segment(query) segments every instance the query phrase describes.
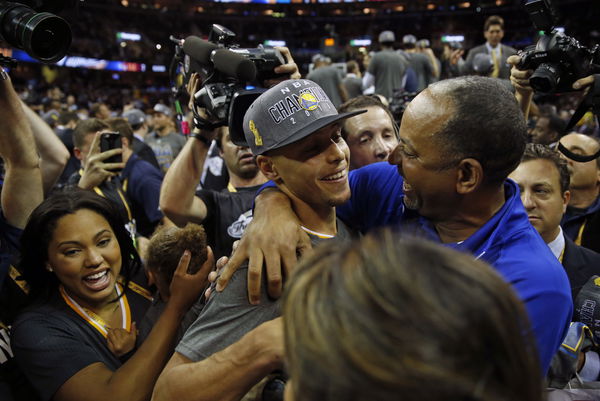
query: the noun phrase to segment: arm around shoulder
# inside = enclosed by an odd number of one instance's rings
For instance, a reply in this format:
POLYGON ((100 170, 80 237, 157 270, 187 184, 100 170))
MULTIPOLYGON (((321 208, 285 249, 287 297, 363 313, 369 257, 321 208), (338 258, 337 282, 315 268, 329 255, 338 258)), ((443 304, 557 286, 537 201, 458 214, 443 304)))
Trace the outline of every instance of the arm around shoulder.
POLYGON ((187 401, 236 401, 242 398, 252 387, 266 375, 282 366, 283 346, 281 317, 265 323, 248 333, 237 342, 226 348, 199 362, 193 362, 181 354, 175 353, 163 371, 155 387, 152 401, 166 401, 170 400, 187 401))

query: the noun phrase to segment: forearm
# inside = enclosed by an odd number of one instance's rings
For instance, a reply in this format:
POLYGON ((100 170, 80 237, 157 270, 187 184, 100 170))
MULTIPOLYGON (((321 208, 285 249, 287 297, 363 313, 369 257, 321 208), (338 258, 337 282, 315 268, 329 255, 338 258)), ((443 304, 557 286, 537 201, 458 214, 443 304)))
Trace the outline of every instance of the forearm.
POLYGON ((367 72, 366 72, 364 77, 362 79, 362 88, 363 90, 367 89, 373 85, 374 85, 375 82, 374 77, 371 73, 367 72))
POLYGON ((6 170, 1 195, 2 212, 8 223, 18 228, 24 228, 31 212, 43 201, 42 176, 39 164, 23 167, 11 167, 5 166, 6 170))
POLYGON ((292 206, 290 198, 276 187, 271 187, 263 190, 256 196, 255 201, 253 215, 253 219, 258 216, 259 218, 265 215, 270 215, 273 208, 277 210, 287 210, 291 212, 292 206))
POLYGON ((522 112, 526 120, 529 118, 529 114, 533 97, 533 91, 530 91, 523 93, 517 90, 515 93, 515 96, 522 112))
POLYGON ((431 66, 431 75, 435 78, 439 78, 440 74, 439 68, 438 67, 438 63, 436 58, 432 51, 431 50, 426 52, 427 57, 428 55, 429 62, 431 66))
POLYGON ((208 146, 204 143, 194 138, 189 138, 186 144, 169 169, 164 177, 160 193, 160 207, 163 213, 177 225, 182 226, 186 224, 189 220, 202 221, 206 215, 206 209, 204 204, 199 199, 195 197, 195 189, 200 180, 204 163, 208 152, 208 146))
POLYGON ((69 158, 69 153, 67 149, 50 127, 42 120, 40 116, 23 103, 21 103, 26 116, 31 128, 37 149, 40 156, 40 165, 42 173, 43 184, 45 194, 49 191, 59 178, 69 158))
POLYGON ((180 401, 236 401, 240 399, 257 383, 265 376, 282 365, 281 360, 263 351, 256 338, 255 331, 251 331, 236 343, 204 360, 193 363, 185 363, 166 369, 160 377, 155 388, 152 400, 157 401, 175 400, 180 401))
POLYGON ((23 228, 31 212, 43 199, 43 193, 39 158, 37 152, 32 133, 17 95, 8 80, 0 80, 0 156, 4 161, 5 173, 3 187, 1 196, 2 210, 8 222, 15 227, 23 228))

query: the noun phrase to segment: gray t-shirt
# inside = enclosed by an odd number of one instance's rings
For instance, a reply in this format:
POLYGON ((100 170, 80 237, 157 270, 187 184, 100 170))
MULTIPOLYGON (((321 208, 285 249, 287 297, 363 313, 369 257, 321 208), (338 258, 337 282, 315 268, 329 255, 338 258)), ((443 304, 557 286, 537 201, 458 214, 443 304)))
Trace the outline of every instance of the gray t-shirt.
POLYGON ((339 88, 342 81, 341 72, 336 67, 330 66, 323 66, 312 71, 307 77, 307 79, 311 80, 318 84, 325 92, 336 108, 341 105, 342 101, 339 88))
POLYGON ((185 144, 187 139, 182 135, 173 132, 163 136, 159 136, 156 132, 146 136, 145 141, 152 149, 160 166, 164 174, 166 172, 185 144))
POLYGON ((394 90, 403 89, 404 87, 403 79, 407 69, 407 61, 399 54, 393 50, 386 49, 376 52, 368 66, 368 72, 374 76, 375 80, 375 93, 383 95, 388 99, 392 98, 394 90))
MULTIPOLYGON (((265 322, 273 319, 281 315, 279 300, 273 300, 268 296, 266 286, 266 277, 261 289, 261 299, 259 305, 252 305, 248 302, 247 289, 247 263, 234 273, 228 285, 223 292, 213 294, 195 322, 189 328, 176 348, 176 352, 195 362, 202 360, 236 342, 248 332, 265 322)), ((338 218, 337 223, 338 232, 334 240, 347 242, 351 240, 356 234, 338 218)), ((322 241, 328 240, 309 234, 313 246, 322 241)))
POLYGON ((433 68, 430 60, 428 56, 422 53, 407 53, 411 68, 414 70, 417 76, 418 83, 418 87, 417 91, 419 92, 425 89, 432 81, 433 68))
POLYGON ((353 74, 348 74, 342 82, 347 92, 349 100, 351 99, 362 95, 362 79, 353 74))

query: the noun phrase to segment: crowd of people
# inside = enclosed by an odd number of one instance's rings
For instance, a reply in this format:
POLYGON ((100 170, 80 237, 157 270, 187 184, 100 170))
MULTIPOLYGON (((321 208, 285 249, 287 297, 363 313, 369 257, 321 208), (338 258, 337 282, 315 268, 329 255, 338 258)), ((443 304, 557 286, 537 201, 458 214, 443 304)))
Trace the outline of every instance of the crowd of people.
MULTIPOLYGON (((522 400, 563 399, 568 388, 600 386, 600 331, 584 302, 594 295, 600 264, 600 142, 593 116, 565 133, 577 97, 596 85, 594 75, 576 81, 577 94, 559 100, 535 94, 529 83, 532 70, 519 70, 517 50, 503 44, 504 19, 490 15, 483 27, 484 44, 466 51, 449 43, 440 60, 427 41, 385 30, 378 34, 378 50, 340 64, 319 53, 304 76, 287 48, 280 49, 286 63, 275 68, 278 79, 250 104, 238 129, 221 124, 196 124, 213 118, 194 97, 204 85, 197 73, 187 78, 188 105, 174 107, 161 96, 143 96, 133 88, 111 101, 53 86, 39 97, 31 87, 16 85, 4 70, 0 80, 0 156, 3 162, 0 226, 0 398, 8 400, 298 400, 522 400), (194 128, 183 136, 183 121, 194 128)), ((590 390, 589 399, 598 399, 600 390, 590 390)))

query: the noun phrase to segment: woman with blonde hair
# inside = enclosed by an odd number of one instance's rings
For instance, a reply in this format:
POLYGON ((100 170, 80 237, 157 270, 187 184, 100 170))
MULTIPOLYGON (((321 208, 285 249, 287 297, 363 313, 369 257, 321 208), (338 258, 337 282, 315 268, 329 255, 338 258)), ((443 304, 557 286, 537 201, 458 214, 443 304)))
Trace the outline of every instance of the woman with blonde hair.
POLYGON ((469 255, 420 239, 400 239, 388 231, 347 244, 326 243, 300 264, 286 290, 283 309, 285 343, 290 380, 286 389, 286 401, 390 401, 394 400, 413 401, 485 400, 538 401, 542 400, 542 378, 534 341, 524 307, 511 288, 491 267, 469 255))

